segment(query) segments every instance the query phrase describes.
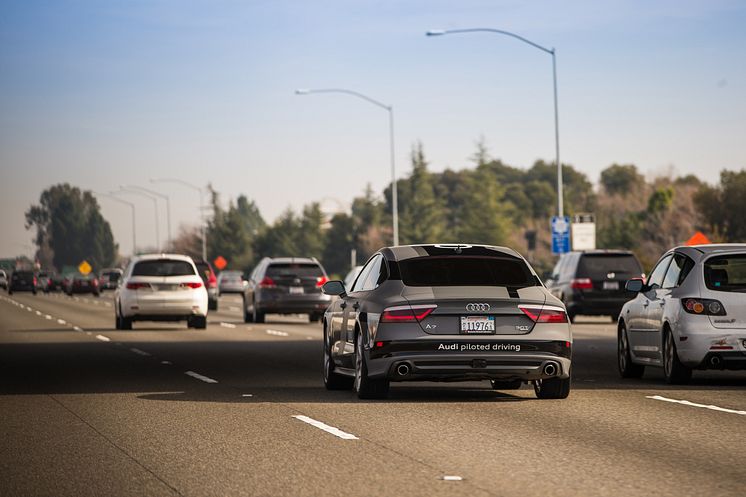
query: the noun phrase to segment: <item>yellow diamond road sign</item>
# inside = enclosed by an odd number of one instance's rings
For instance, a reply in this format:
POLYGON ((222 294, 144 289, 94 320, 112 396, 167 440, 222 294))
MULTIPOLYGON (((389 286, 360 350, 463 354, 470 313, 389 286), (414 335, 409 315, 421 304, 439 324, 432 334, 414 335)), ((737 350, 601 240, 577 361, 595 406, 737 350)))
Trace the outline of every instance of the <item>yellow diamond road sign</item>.
POLYGON ((85 260, 79 264, 78 269, 83 275, 87 275, 93 270, 92 266, 85 260))

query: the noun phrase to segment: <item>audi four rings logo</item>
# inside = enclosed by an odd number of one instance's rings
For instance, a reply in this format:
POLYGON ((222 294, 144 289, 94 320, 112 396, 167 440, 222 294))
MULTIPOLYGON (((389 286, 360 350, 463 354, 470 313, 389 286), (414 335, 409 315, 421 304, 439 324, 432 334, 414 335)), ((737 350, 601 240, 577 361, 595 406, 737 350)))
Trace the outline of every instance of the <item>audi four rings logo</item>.
POLYGON ((480 311, 484 312, 490 310, 490 304, 484 303, 470 303, 466 305, 466 310, 471 312, 480 311))

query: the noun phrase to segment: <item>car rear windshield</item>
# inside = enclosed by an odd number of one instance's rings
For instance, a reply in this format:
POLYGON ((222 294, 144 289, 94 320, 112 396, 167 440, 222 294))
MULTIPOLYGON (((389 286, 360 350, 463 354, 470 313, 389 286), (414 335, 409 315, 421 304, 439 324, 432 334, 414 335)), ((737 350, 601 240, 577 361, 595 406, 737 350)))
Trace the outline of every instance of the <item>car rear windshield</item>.
POLYGON ((535 286, 538 282, 524 261, 516 258, 451 256, 437 256, 435 257, 423 257, 404 260, 399 262, 402 281, 406 286, 480 286, 519 287, 535 286))
POLYGON ((189 262, 180 260, 161 259, 159 260, 154 260, 142 261, 135 264, 132 275, 135 276, 153 276, 160 277, 194 275, 195 273, 193 266, 189 262))
POLYGON ((272 263, 267 267, 266 276, 275 278, 278 277, 318 277, 323 276, 323 270, 318 264, 310 263, 272 263))
POLYGON ((642 272, 642 268, 634 255, 630 254, 584 254, 581 258, 578 268, 578 276, 593 279, 606 279, 610 273, 615 273, 616 276, 640 276, 642 272))
POLYGON ((738 254, 734 255, 720 256, 709 258, 704 265, 704 277, 707 288, 714 290, 728 292, 746 292, 746 254, 738 254))
POLYGON ((29 278, 34 276, 34 273, 29 271, 17 271, 13 273, 13 277, 20 277, 29 278))

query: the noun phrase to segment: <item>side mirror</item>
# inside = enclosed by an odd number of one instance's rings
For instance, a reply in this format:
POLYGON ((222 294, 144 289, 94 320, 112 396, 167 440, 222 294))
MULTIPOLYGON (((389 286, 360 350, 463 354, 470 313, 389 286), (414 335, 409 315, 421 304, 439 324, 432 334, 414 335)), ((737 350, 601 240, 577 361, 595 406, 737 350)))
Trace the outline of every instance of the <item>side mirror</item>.
POLYGON ((343 282, 338 280, 332 280, 325 283, 322 287, 322 292, 327 295, 336 296, 342 296, 346 294, 345 286, 343 282))
POLYGON ((634 278, 627 281, 625 285, 625 290, 629 292, 639 293, 643 290, 644 286, 643 280, 640 278, 634 278))

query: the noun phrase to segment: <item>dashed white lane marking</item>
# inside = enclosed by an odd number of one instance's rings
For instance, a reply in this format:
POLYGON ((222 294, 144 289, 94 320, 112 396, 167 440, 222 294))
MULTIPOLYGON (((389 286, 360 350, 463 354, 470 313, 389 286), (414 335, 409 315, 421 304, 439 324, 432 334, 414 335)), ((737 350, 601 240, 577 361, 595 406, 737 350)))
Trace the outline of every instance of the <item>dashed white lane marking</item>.
POLYGON ((208 377, 192 371, 186 371, 185 374, 189 376, 193 377, 207 383, 218 383, 218 381, 208 377))
POLYGON ((57 323, 63 325, 67 324, 65 320, 61 319, 57 319, 57 323))
POLYGON ((100 335, 96 335, 96 339, 106 342, 109 342, 110 340, 111 339, 103 335, 98 334, 100 335))
POLYGON ((266 332, 267 334, 277 336, 281 336, 286 337, 290 335, 287 332, 270 329, 267 329, 266 332))
POLYGON ((41 312, 37 310, 36 312, 35 310, 35 312, 37 316, 41 316, 42 314, 41 312))
POLYGON ((455 475, 444 475, 442 478, 442 480, 447 481, 462 481, 463 479, 463 477, 455 475))
POLYGON ((231 323, 223 322, 222 322, 219 324, 223 327, 229 328, 233 329, 236 328, 236 325, 231 323))
POLYGON ((46 318, 44 319, 51 320, 52 320, 52 316, 48 314, 47 313, 44 317, 46 318))
POLYGON ((253 394, 242 394, 242 397, 253 397, 253 394))
POLYGON ((239 307, 233 306, 229 306, 228 309, 232 311, 239 311, 240 309, 239 307))
POLYGON ((656 395, 654 396, 646 396, 646 398, 673 403, 676 403, 692 407, 702 408, 716 411, 735 414, 742 415, 746 415, 746 411, 723 408, 718 406, 712 405, 701 404, 692 402, 686 400, 682 400, 672 399, 656 395))
POLYGON ((81 328, 77 326, 73 326, 73 330, 80 332, 81 332, 85 331, 81 328))
POLYGON ((112 307, 112 304, 109 302, 104 302, 104 305, 108 307, 112 307))
POLYGON ((347 440, 356 440, 359 438, 354 435, 343 431, 337 428, 316 420, 303 415, 293 415, 292 417, 304 422, 338 437, 347 440))
POLYGON ((312 340, 315 338, 308 336, 305 338, 308 340, 312 340))
POLYGON ((150 356, 151 354, 145 351, 132 347, 134 348, 130 348, 130 351, 136 354, 143 356, 150 356))
POLYGON ((99 301, 94 300, 93 303, 95 305, 99 305, 99 301))
POLYGON ((162 360, 161 363, 161 364, 166 365, 172 365, 172 362, 166 360, 162 360))

